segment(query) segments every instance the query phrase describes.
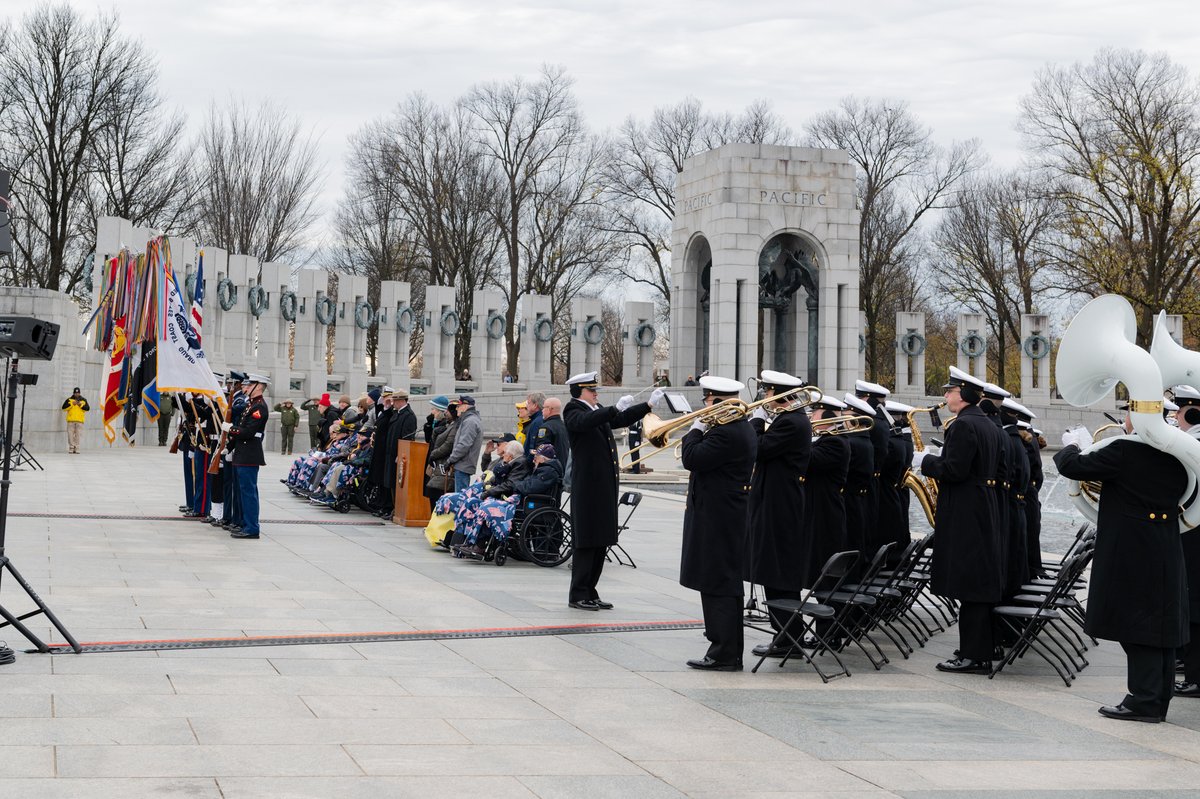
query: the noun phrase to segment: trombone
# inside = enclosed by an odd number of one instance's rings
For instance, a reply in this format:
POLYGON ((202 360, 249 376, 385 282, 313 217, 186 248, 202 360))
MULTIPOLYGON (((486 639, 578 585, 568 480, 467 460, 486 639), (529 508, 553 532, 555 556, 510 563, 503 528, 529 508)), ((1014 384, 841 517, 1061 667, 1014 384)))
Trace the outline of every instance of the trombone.
POLYGON ((827 435, 842 435, 870 430, 874 426, 875 417, 859 414, 857 415, 827 417, 811 421, 811 425, 814 435, 822 436, 827 435))
POLYGON ((735 398, 728 398, 709 406, 692 412, 666 422, 652 412, 643 418, 643 442, 622 455, 620 463, 622 468, 628 468, 638 464, 663 451, 670 445, 670 437, 676 431, 697 421, 701 421, 710 426, 722 425, 741 420, 749 414, 749 406, 742 400, 735 398), (655 447, 654 451, 642 456, 634 458, 636 453, 648 446, 655 447))
POLYGON ((799 386, 787 390, 775 395, 754 401, 746 406, 747 416, 757 409, 765 405, 791 398, 790 403, 786 406, 778 408, 767 408, 767 412, 773 417, 780 413, 789 412, 805 408, 819 401, 823 395, 820 389, 814 386, 799 386))

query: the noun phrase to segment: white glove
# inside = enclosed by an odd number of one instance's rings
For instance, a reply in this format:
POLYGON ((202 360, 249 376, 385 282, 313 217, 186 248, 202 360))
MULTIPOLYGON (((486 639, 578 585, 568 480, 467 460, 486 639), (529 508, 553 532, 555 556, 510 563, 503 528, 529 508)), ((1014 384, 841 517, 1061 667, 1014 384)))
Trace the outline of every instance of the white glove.
POLYGON ((227 421, 221 423, 221 430, 227 433, 232 429, 232 423, 227 421))
POLYGON ((229 463, 232 463, 232 452, 227 452, 224 457, 225 457, 225 461, 229 463))
POLYGON ((1072 429, 1067 429, 1062 435, 1061 442, 1063 447, 1072 446, 1078 446, 1078 439, 1076 431, 1072 429))
POLYGON ((698 420, 692 423, 690 430, 694 431, 698 430, 703 433, 708 430, 708 426, 704 421, 698 420))
POLYGON ((653 390, 648 401, 648 405, 653 408, 659 404, 666 393, 663 388, 660 387, 653 390))
POLYGON ((1085 449, 1093 444, 1094 440, 1091 434, 1085 426, 1079 425, 1075 430, 1076 438, 1076 442, 1080 449, 1085 449))
POLYGON ((634 397, 631 395, 625 395, 620 397, 616 403, 617 412, 623 412, 634 404, 634 397))
POLYGON ((913 453, 912 463, 912 467, 919 470, 923 461, 930 453, 926 451, 918 451, 913 453))
POLYGON ((942 452, 941 448, 937 446, 930 446, 926 447, 924 451, 926 455, 940 456, 942 452))
POLYGON ((762 419, 764 422, 769 421, 770 417, 766 410, 761 405, 752 413, 751 418, 754 419, 762 419))

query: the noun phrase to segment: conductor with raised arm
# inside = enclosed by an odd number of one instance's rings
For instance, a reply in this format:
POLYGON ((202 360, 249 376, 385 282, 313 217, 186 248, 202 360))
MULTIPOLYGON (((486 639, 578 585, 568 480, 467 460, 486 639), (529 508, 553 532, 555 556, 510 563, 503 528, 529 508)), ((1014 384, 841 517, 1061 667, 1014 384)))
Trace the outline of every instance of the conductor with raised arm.
POLYGON ((573 473, 572 478, 571 521, 575 546, 568 605, 573 608, 592 611, 612 609, 612 604, 601 600, 596 588, 604 565, 607 548, 617 542, 617 517, 619 460, 613 429, 627 426, 645 416, 663 398, 663 389, 655 389, 647 403, 636 403, 632 395, 621 396, 615 407, 598 403, 598 373, 588 372, 573 376, 567 382, 572 398, 563 410, 563 418, 569 435, 573 473))

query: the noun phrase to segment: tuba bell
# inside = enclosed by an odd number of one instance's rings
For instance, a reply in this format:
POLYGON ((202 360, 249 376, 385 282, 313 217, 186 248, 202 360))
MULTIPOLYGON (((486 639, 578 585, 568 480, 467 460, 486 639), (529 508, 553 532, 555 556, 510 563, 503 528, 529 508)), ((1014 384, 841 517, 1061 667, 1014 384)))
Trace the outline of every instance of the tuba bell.
MULTIPOLYGON (((1059 391, 1067 402, 1077 407, 1090 406, 1104 399, 1119 381, 1125 385, 1129 394, 1129 415, 1134 432, 1140 440, 1179 459, 1189 472, 1189 487, 1179 502, 1185 503, 1196 486, 1196 475, 1200 473, 1200 441, 1167 424, 1163 417, 1163 373, 1152 354, 1135 344, 1136 320, 1132 306, 1124 297, 1109 294, 1091 300, 1074 318, 1061 339, 1055 373, 1059 391)), ((1194 502, 1194 507, 1186 508, 1180 517, 1181 530, 1186 531, 1200 524, 1200 504, 1194 502)), ((1088 450, 1105 445, 1116 439, 1110 438, 1092 445, 1088 450)), ((1072 489, 1080 491, 1076 483, 1072 489)))

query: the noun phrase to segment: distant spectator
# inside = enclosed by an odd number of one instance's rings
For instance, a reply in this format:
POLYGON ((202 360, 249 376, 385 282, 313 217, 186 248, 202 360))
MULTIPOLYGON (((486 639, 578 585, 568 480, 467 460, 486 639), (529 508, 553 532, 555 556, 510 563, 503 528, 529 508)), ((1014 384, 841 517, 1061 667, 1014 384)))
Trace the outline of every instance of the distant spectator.
POLYGON ((300 416, 291 399, 285 399, 284 401, 275 405, 274 409, 280 413, 281 427, 281 454, 292 454, 295 431, 299 423, 300 416))
POLYGON ((470 483, 470 478, 476 469, 483 443, 482 421, 475 407, 475 399, 469 395, 462 395, 459 399, 458 423, 454 445, 447 464, 453 469, 455 491, 463 491, 470 483))
POLYGON ((310 448, 315 449, 321 445, 322 439, 323 410, 330 405, 328 393, 319 398, 306 399, 299 408, 308 412, 307 422, 310 439, 310 448))
POLYGON ((685 386, 697 386, 698 384, 694 376, 690 374, 685 382, 685 386))
POLYGON ((62 403, 62 409, 66 415, 68 442, 68 452, 72 454, 78 454, 86 414, 90 409, 88 402, 82 395, 79 387, 75 387, 72 394, 62 403))
POLYGON ((175 409, 175 404, 172 395, 168 394, 162 394, 160 398, 158 423, 159 441, 159 446, 166 446, 170 436, 171 424, 175 409))
POLYGON ((532 392, 527 395, 525 409, 528 420, 524 429, 525 436, 524 447, 524 453, 527 458, 531 455, 532 449, 542 442, 538 441, 539 432, 543 423, 542 407, 546 400, 544 393, 538 392, 532 392))

